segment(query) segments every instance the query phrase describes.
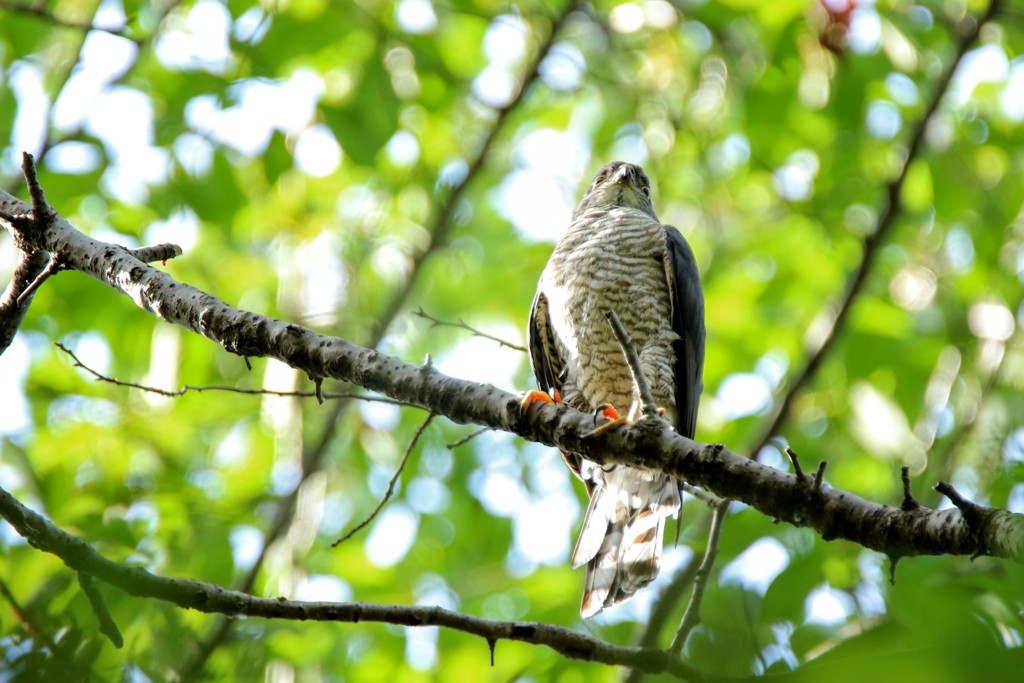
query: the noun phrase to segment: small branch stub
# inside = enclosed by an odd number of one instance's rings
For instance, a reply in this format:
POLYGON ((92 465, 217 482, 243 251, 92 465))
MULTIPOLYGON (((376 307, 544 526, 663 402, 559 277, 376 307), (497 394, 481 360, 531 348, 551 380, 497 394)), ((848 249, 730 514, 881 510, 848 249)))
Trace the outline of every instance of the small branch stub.
POLYGON ((908 512, 916 510, 920 508, 920 504, 916 500, 912 494, 911 489, 911 482, 909 474, 909 467, 903 466, 901 469, 901 475, 903 486, 903 498, 901 506, 901 510, 908 512))
POLYGON ((168 243, 163 243, 129 250, 134 257, 145 263, 151 263, 160 261, 166 264, 166 261, 182 255, 183 251, 179 245, 168 243))
POLYGON ((897 555, 888 555, 889 565, 889 581, 891 585, 896 585, 896 569, 899 562, 901 558, 897 555))
POLYGON ((936 491, 948 498, 960 512, 972 533, 977 548, 971 556, 972 560, 982 555, 988 554, 985 544, 983 532, 984 520, 984 508, 963 497, 950 483, 940 481, 935 487, 936 491))
POLYGON ((792 448, 786 446, 785 452, 789 457, 793 466, 795 477, 803 483, 805 480, 805 475, 800 464, 798 455, 796 453, 792 448))
POLYGON ((960 511, 969 525, 973 526, 978 522, 979 510, 979 506, 963 497, 950 483, 941 481, 935 486, 935 490, 949 499, 960 511))
POLYGON ((814 477, 814 489, 816 492, 820 492, 822 487, 824 474, 827 467, 827 461, 821 460, 814 477))
POLYGON ((80 586, 85 594, 91 607, 99 622, 101 633, 107 636, 114 646, 119 649, 123 646, 123 638, 107 607, 101 594, 93 582, 90 575, 80 571, 77 575, 80 586))
POLYGON ((31 201, 34 223, 38 226, 55 215, 55 213, 48 203, 38 178, 32 153, 23 152, 22 167, 31 201))

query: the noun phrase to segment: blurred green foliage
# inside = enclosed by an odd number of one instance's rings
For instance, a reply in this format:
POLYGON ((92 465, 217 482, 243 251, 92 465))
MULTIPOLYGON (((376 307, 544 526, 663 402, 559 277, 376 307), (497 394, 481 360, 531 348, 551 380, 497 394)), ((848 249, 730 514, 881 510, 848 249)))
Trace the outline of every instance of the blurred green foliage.
MULTIPOLYGON (((573 9, 516 106, 500 117, 565 5, 549 2, 313 0, 156 3, 68 0, 44 3, 50 19, 7 6, 0 7, 0 167, 7 189, 25 193, 16 171, 23 147, 39 155, 42 183, 54 207, 86 233, 119 243, 183 242, 186 255, 165 264, 170 274, 242 308, 302 323, 418 362, 429 352, 449 372, 514 389, 532 385, 526 356, 411 315, 417 307, 521 343, 532 292, 556 235, 543 217, 564 218, 594 170, 616 156, 643 163, 655 182, 658 212, 691 240, 704 275, 709 339, 698 439, 742 451, 753 443, 790 377, 822 337, 907 151, 907 140, 982 2, 878 0, 846 14, 815 2, 602 2, 573 9), (437 227, 440 208, 464 182, 448 220, 437 227), (124 28, 122 38, 75 25, 124 28)), ((84 276, 66 272, 43 286, 3 366, 0 484, 113 559, 166 575, 239 586, 314 443, 328 434, 327 455, 304 482, 295 521, 266 554, 253 589, 262 595, 444 605, 475 615, 556 623, 631 645, 646 625, 644 608, 583 625, 577 615, 582 576, 568 567, 572 514, 583 497, 549 450, 491 433, 449 451, 471 428, 434 420, 414 450, 387 513, 336 550, 329 543, 373 510, 423 414, 416 410, 356 402, 331 423, 315 400, 205 392, 169 399, 93 380, 52 344, 61 340, 107 376, 175 389, 184 384, 309 390, 309 379, 257 358, 252 368, 203 339, 170 328, 84 276), (538 563, 524 520, 560 510, 554 551, 538 563)), ((1011 6, 982 32, 934 116, 900 193, 900 208, 845 326, 807 389, 798 394, 779 434, 809 463, 828 459, 827 481, 878 502, 899 503, 901 465, 912 468, 915 494, 928 506, 942 502, 929 486, 947 478, 974 501, 1024 511, 1024 362, 1019 325, 1024 256, 1024 36, 1019 8, 1011 6)), ((778 674, 787 680, 1016 681, 1024 663, 1024 569, 985 558, 906 558, 890 586, 885 558, 843 542, 827 542, 734 505, 699 625, 684 652, 692 665, 716 675, 778 674)), ((218 619, 100 587, 126 640, 121 651, 102 638, 84 595, 60 561, 35 551, 2 525, 0 575, 13 597, 0 601, 0 681, 56 680, 76 669, 88 680, 165 681, 198 660, 211 680, 616 681, 622 673, 519 643, 499 642, 492 670, 485 642, 461 634, 375 625, 235 621, 225 639, 210 641, 218 619), (197 660, 200 642, 215 643, 209 658, 197 660)), ((688 498, 675 566, 704 551, 708 516, 702 503, 688 498)), ((0 272, 5 282, 16 257, 10 240, 0 239, 0 272)), ((778 440, 761 460, 786 469, 778 440)))

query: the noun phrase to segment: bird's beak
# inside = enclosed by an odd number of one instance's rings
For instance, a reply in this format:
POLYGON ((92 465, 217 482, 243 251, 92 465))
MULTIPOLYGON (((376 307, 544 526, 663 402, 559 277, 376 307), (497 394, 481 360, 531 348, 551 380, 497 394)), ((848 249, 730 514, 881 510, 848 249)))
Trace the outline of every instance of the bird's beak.
POLYGON ((613 179, 613 183, 618 184, 626 183, 627 184, 632 184, 635 180, 637 175, 635 167, 631 164, 625 164, 618 169, 613 179))

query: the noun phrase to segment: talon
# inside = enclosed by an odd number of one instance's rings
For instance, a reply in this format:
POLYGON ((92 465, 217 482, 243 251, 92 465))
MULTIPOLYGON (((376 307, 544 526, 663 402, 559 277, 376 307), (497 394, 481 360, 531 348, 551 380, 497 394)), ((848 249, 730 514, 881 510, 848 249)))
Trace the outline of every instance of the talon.
POLYGON ((585 436, 588 438, 595 437, 617 428, 629 422, 627 418, 621 417, 613 405, 609 403, 603 403, 598 406, 593 413, 595 429, 585 436), (606 422, 598 424, 598 418, 604 417, 606 422))
POLYGON ((620 417, 617 411, 613 405, 609 403, 604 403, 599 406, 595 412, 595 418, 600 415, 609 420, 618 420, 620 417))
POLYGON ((552 387, 551 394, 537 390, 531 390, 524 392, 519 401, 521 411, 524 412, 532 405, 537 402, 552 403, 561 403, 562 401, 560 393, 552 387))

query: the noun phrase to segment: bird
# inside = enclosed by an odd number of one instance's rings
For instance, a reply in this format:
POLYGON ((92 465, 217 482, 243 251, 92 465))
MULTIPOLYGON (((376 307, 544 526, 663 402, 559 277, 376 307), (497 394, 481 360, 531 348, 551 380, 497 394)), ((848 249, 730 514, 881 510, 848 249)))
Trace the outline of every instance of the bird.
MULTIPOLYGON (((532 402, 557 400, 601 419, 631 422, 639 419, 642 401, 622 350, 606 316, 613 310, 631 337, 658 408, 679 433, 693 439, 702 388, 705 340, 704 302, 697 262, 689 245, 677 228, 660 223, 653 207, 649 177, 638 164, 615 161, 601 168, 574 210, 569 227, 557 243, 542 274, 531 306, 527 334, 530 360, 539 389, 525 393, 522 403, 525 410, 532 402)), ((571 559, 572 568, 587 567, 580 614, 585 619, 627 599, 657 577, 666 518, 679 515, 681 482, 670 475, 619 464, 600 465, 577 454, 562 452, 566 465, 583 483, 590 500, 571 559)))

